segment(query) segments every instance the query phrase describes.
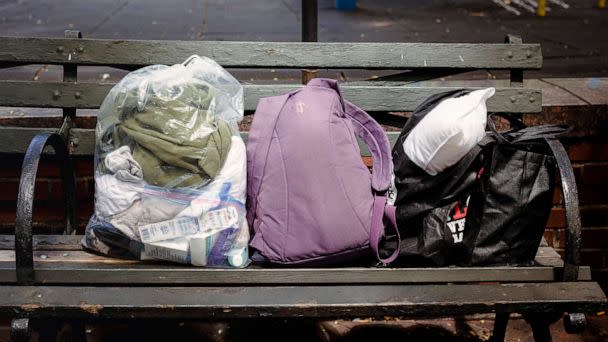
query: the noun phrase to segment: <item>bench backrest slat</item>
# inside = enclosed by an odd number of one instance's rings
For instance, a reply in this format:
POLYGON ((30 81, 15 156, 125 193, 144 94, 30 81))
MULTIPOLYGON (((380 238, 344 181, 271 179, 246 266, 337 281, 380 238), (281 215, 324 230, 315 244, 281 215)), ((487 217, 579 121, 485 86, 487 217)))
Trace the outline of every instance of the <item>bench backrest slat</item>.
POLYGON ((29 64, 33 63, 48 64, 108 65, 117 66, 141 66, 153 64, 173 64, 180 63, 193 54, 211 57, 224 67, 247 68, 331 68, 392 69, 437 68, 473 69, 477 68, 496 69, 539 69, 542 65, 542 56, 539 44, 469 44, 441 43, 310 43, 288 42, 231 42, 209 41, 156 41, 38 38, 0 37, 0 65, 29 64))
MULTIPOLYGON (((478 69, 507 69, 518 76, 524 69, 538 69, 543 65, 540 44, 523 44, 518 39, 504 44, 383 43, 222 42, 216 41, 148 41, 69 38, 42 38, 0 37, 0 67, 30 64, 58 64, 64 67, 64 82, 0 80, 0 106, 25 107, 64 108, 64 115, 72 115, 76 109, 98 108, 114 83, 76 82, 77 66, 107 66, 133 69, 152 64, 177 64, 194 54, 211 57, 224 67, 231 68, 272 69, 276 68, 307 69, 315 68, 408 70, 419 69, 408 74, 412 81, 429 73, 449 74, 478 69)), ((342 87, 344 96, 366 111, 411 111, 431 95, 455 88, 435 87, 430 83, 421 84, 413 83, 401 84, 378 82, 346 83, 342 87)), ((497 88, 496 94, 488 102, 488 110, 492 112, 537 113, 542 111, 541 91, 537 89, 524 88, 521 82, 510 83, 511 87, 497 88)), ((0 153, 24 153, 32 137, 45 129, 36 128, 0 127, 0 153)), ((247 111, 254 110, 260 98, 279 94, 302 86, 293 84, 254 85, 244 84, 244 104, 247 111)), ((74 128, 70 134, 74 155, 93 155, 95 141, 94 130, 74 128)), ((393 144, 399 134, 389 132, 389 139, 393 144)), ((361 145, 362 155, 370 155, 366 147, 361 145)))
MULTIPOLYGON (((0 106, 19 107, 37 107, 60 108, 66 107, 83 108, 98 108, 113 84, 54 82, 18 81, 0 81, 0 106)), ((430 95, 455 88, 438 87, 368 86, 345 86, 341 87, 344 96, 365 110, 370 111, 412 111, 430 95)), ((488 102, 488 110, 494 112, 534 113, 541 111, 541 92, 535 89, 497 88, 497 92, 488 102)), ((258 100, 262 97, 277 95, 301 87, 301 85, 244 85, 244 104, 246 110, 255 110, 258 100)))
MULTIPOLYGON (((8 127, 0 127, 0 143, 0 153, 19 154, 23 154, 27 149, 33 137, 37 134, 43 132, 54 132, 57 130, 53 128, 8 127)), ((70 132, 70 138, 73 144, 73 151, 70 153, 75 156, 91 156, 94 154, 95 140, 95 129, 89 129, 73 128, 70 132)), ((400 132, 387 132, 391 147, 396 141, 400 132)), ((359 144, 362 156, 372 156, 365 144, 360 141, 359 144)), ((248 132, 241 132, 241 137, 247 142, 248 132)))

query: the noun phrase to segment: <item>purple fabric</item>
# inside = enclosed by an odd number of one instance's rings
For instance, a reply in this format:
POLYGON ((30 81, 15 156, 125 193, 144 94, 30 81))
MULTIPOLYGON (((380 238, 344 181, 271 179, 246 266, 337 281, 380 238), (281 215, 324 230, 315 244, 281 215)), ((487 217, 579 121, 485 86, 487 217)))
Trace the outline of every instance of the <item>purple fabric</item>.
POLYGON ((375 256, 384 264, 388 264, 396 259, 399 253, 400 235, 396 224, 395 207, 391 205, 387 205, 387 197, 385 193, 384 194, 375 196, 372 217, 372 223, 370 235, 370 246, 375 256), (379 252, 379 244, 384 232, 384 218, 387 218, 391 227, 396 234, 398 243, 398 246, 388 258, 381 258, 379 252))
POLYGON ((250 245, 271 262, 287 264, 310 263, 325 263, 329 260, 343 260, 342 256, 370 248, 377 252, 377 245, 383 234, 384 195, 375 199, 374 189, 383 193, 390 183, 391 160, 389 143, 381 128, 369 115, 342 99, 337 83, 333 80, 315 79, 302 89, 280 96, 260 99, 249 134, 247 147, 248 169, 248 220, 255 234, 250 245), (359 135, 367 144, 374 159, 373 177, 361 160, 359 147, 355 135, 359 135))
POLYGON ((388 203, 385 207, 385 211, 384 215, 389 221, 389 222, 396 231, 398 236, 399 232, 397 228, 396 230, 397 227, 396 216, 396 207, 393 205, 388 205, 388 203))
POLYGON ((230 227, 219 232, 215 242, 207 258, 207 265, 212 266, 218 266, 227 265, 228 252, 233 246, 235 240, 239 232, 239 228, 230 227))
POLYGON ((260 119, 253 124, 248 137, 247 148, 247 219, 250 227, 253 227, 253 220, 257 205, 257 197, 263 176, 271 141, 271 137, 275 128, 277 119, 286 101, 292 95, 290 93, 278 96, 259 99, 255 114, 260 115, 260 119))
POLYGON ((372 169, 372 186, 374 190, 381 192, 389 189, 392 169, 391 153, 383 153, 391 150, 390 144, 381 126, 368 114, 350 102, 342 98, 341 92, 337 81, 332 79, 317 78, 309 81, 308 86, 314 86, 325 87, 333 89, 338 93, 345 114, 351 117, 355 130, 355 134, 365 142, 372 155, 373 162, 372 169))
POLYGON ((383 151, 390 151, 390 145, 382 128, 366 113, 351 103, 346 100, 346 113, 352 117, 356 135, 360 137, 366 144, 372 155, 372 188, 380 193, 389 189, 392 170, 392 164, 391 155, 383 153, 383 151))

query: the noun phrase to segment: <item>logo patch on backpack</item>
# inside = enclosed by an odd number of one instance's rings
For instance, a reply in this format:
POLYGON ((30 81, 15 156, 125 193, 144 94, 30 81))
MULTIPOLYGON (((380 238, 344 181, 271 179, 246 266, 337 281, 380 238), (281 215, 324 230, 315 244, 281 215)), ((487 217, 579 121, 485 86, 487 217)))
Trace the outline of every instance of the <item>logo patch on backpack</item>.
POLYGON ((454 241, 454 243, 460 243, 463 241, 465 228, 467 211, 470 197, 468 195, 465 201, 460 200, 456 204, 452 210, 449 214, 446 223, 450 230, 454 241))

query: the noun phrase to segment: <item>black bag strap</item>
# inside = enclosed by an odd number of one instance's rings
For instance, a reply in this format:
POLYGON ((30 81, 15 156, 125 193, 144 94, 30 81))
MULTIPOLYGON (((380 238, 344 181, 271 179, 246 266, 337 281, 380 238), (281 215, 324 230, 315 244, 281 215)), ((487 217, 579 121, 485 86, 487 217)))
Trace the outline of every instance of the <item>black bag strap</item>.
POLYGON ((529 127, 513 114, 509 113, 492 113, 488 115, 487 126, 493 136, 499 143, 514 144, 533 140, 555 138, 570 131, 571 127, 568 125, 559 125, 555 124, 532 126, 529 127), (513 130, 505 132, 499 132, 496 127, 494 121, 492 120, 494 116, 499 116, 509 121, 510 124, 513 128, 513 130))
POLYGON ((511 114, 504 113, 500 114, 496 114, 508 120, 515 129, 515 131, 501 133, 497 131, 494 123, 491 119, 492 113, 488 119, 488 126, 494 137, 500 142, 505 142, 511 144, 540 139, 547 144, 554 158, 558 168, 562 185, 567 224, 566 237, 566 252, 562 277, 562 281, 575 281, 578 277, 580 261, 581 229, 580 213, 578 203, 578 196, 576 182, 571 164, 566 151, 563 146, 559 141, 557 137, 571 131, 572 127, 568 125, 543 125, 528 127, 518 118, 511 114))

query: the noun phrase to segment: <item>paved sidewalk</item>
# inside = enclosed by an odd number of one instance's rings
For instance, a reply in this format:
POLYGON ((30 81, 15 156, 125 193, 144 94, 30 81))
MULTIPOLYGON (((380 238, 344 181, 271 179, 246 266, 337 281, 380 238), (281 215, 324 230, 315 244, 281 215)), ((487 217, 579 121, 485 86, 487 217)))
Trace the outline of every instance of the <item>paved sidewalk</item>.
MULTIPOLYGON (((541 18, 525 11, 518 17, 488 0, 359 0, 357 12, 336 11, 333 0, 319 0, 319 41, 424 42, 502 42, 507 33, 520 34, 525 42, 541 43, 545 60, 542 71, 529 73, 531 77, 587 77, 608 76, 608 9, 595 9, 596 1, 565 0, 572 6, 568 10, 553 6, 547 17, 541 18)), ((0 34, 22 36, 62 36, 64 30, 69 28, 81 30, 85 37, 135 39, 300 41, 300 0, 198 0, 101 0, 91 1, 69 0, 0 0, 0 34)))

